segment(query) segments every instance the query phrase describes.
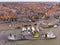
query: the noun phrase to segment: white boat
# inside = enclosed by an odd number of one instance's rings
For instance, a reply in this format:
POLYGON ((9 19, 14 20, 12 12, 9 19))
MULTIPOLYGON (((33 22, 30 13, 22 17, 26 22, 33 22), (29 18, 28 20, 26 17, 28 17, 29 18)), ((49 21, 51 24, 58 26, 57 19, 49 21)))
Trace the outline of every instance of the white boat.
POLYGON ((47 32, 45 36, 45 34, 41 35, 40 34, 38 35, 33 36, 31 33, 29 35, 26 31, 27 34, 24 33, 20 35, 14 35, 10 34, 8 37, 8 40, 16 41, 17 40, 28 40, 39 39, 39 40, 42 39, 52 39, 56 38, 56 34, 55 36, 53 32, 47 32), (36 39, 36 37, 37 37, 37 38, 36 39))
POLYGON ((17 40, 13 34, 12 36, 8 36, 8 40, 17 40))
POLYGON ((10 36, 9 34, 8 39, 8 40, 12 41, 21 40, 27 40, 24 35, 20 35, 18 36, 14 35, 10 36))
POLYGON ((27 29, 24 27, 22 27, 22 31, 26 31, 27 29))
POLYGON ((51 39, 56 38, 56 35, 53 34, 53 32, 47 32, 47 39, 51 39))

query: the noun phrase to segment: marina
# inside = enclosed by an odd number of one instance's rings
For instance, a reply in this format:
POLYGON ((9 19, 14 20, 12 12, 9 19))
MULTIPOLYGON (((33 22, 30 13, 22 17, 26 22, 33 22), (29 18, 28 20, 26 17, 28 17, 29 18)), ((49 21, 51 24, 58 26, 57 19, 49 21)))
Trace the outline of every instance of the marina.
POLYGON ((4 3, 1 2, 0 5, 0 45, 60 45, 60 3, 58 2, 59 3, 55 2, 48 2, 50 3, 46 2, 45 3, 41 2, 40 3, 38 2, 33 2, 35 3, 31 2, 25 2, 27 3, 23 2, 20 2, 16 3, 18 2, 11 3, 13 2, 9 3, 11 2, 7 3, 8 2, 4 3))

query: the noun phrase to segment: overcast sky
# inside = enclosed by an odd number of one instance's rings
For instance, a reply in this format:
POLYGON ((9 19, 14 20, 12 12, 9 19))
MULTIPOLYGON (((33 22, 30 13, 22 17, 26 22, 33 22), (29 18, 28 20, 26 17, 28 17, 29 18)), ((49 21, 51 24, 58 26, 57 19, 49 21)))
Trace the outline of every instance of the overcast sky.
POLYGON ((60 2, 60 0, 31 0, 33 1, 29 0, 0 0, 0 2, 60 2))

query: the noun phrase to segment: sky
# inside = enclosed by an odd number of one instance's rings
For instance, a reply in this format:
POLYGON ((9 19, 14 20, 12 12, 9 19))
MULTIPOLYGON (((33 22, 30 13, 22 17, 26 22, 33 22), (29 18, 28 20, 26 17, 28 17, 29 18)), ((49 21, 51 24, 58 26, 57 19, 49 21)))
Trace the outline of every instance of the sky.
POLYGON ((0 0, 0 2, 60 2, 60 0, 0 0))

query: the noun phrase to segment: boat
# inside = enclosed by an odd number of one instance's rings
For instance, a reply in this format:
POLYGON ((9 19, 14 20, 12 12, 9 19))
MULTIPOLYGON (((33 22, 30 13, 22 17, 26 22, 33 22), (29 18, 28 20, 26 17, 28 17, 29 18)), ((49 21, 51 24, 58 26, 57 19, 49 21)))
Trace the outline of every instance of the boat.
POLYGON ((53 32, 47 32, 47 39, 52 39, 56 38, 56 34, 55 36, 53 32))
POLYGON ((8 36, 8 40, 18 40, 13 34, 12 36, 8 36))
POLYGON ((11 41, 23 40, 34 40, 39 39, 37 40, 43 39, 45 39, 41 36, 38 37, 37 33, 35 36, 29 35, 20 35, 16 37, 13 35, 13 38, 12 36, 8 36, 8 40, 11 41))
POLYGON ((27 31, 23 31, 21 34, 17 35, 10 34, 8 37, 8 40, 12 41, 21 40, 31 40, 40 39, 38 40, 43 39, 46 37, 41 37, 43 36, 39 34, 34 32, 27 31), (29 32, 30 32, 30 33, 29 34, 29 32))
POLYGON ((49 32, 49 33, 41 35, 35 34, 37 35, 32 36, 34 35, 21 35, 17 36, 13 35, 12 36, 8 36, 8 40, 14 41, 19 40, 32 40, 39 39, 37 40, 49 39, 55 39, 56 37, 54 34, 49 32), (46 37, 46 35, 47 35, 47 36, 46 37))
MULTIPOLYGON (((14 40, 12 41, 19 40, 32 40, 39 39, 37 40, 44 39, 51 39, 56 38, 56 37, 53 32, 48 32, 44 34, 43 32, 43 34, 39 34, 35 29, 33 26, 31 31, 29 31, 26 29, 24 27, 21 33, 22 34, 16 35, 11 34, 8 36, 8 40, 14 40)), ((30 29, 29 28, 29 30, 30 30, 30 29)))

